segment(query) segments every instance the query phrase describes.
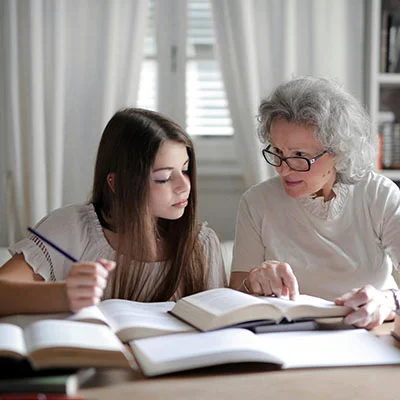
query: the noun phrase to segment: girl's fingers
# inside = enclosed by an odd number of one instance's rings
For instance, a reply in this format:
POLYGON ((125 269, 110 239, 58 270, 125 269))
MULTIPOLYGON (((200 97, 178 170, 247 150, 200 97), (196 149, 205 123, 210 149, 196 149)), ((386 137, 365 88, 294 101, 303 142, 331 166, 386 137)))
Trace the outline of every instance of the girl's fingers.
POLYGON ((83 287, 78 290, 71 290, 68 292, 70 296, 70 299, 92 299, 101 298, 103 294, 103 290, 99 288, 95 287, 83 287))
POLYGON ((104 259, 100 259, 95 262, 83 262, 75 263, 72 265, 66 280, 66 284, 67 294, 71 310, 75 312, 84 307, 95 305, 100 301, 103 295, 103 289, 105 289, 109 272, 115 268, 116 264, 115 262, 104 259))
POLYGON ((86 286, 96 286, 101 288, 101 290, 105 288, 107 284, 107 280, 102 277, 97 275, 82 274, 80 275, 75 275, 68 277, 67 278, 67 286, 73 287, 86 286))
POLYGON ((109 260, 105 259, 99 259, 98 262, 101 263, 104 268, 106 268, 107 271, 112 271, 116 266, 116 262, 114 261, 109 260))
POLYGON ((74 263, 71 267, 70 272, 69 270, 69 275, 80 275, 84 274, 89 275, 98 275, 104 277, 102 278, 107 278, 108 276, 108 270, 99 262, 86 262, 82 263, 74 263))
POLYGON ((85 307, 89 307, 97 304, 100 302, 100 298, 93 299, 87 298, 80 298, 76 299, 73 299, 70 304, 70 308, 72 312, 77 312, 83 308, 85 307))

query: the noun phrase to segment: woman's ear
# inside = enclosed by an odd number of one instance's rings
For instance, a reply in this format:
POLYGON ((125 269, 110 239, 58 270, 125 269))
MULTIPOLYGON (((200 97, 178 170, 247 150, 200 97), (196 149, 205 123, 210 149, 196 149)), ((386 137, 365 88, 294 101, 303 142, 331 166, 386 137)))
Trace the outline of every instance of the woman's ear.
POLYGON ((114 194, 115 192, 115 173, 109 173, 107 176, 107 183, 114 194))

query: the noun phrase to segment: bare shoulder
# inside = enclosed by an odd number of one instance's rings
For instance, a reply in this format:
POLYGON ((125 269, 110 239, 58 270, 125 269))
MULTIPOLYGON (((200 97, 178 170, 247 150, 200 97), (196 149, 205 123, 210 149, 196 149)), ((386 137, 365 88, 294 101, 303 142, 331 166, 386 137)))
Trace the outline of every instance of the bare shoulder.
POLYGON ((32 281, 43 281, 43 278, 39 275, 34 273, 33 269, 29 265, 25 260, 23 253, 15 255, 4 264, 0 269, 0 279, 14 280, 31 282, 32 281))

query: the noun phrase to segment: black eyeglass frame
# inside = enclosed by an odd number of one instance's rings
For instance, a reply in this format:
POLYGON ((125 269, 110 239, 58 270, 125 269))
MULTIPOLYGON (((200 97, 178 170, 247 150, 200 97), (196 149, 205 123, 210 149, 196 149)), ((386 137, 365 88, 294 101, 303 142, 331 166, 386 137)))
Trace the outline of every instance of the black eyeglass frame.
POLYGON ((307 172, 311 169, 311 165, 325 154, 329 153, 327 152, 329 151, 325 150, 321 153, 313 158, 309 159, 305 157, 294 156, 288 157, 282 157, 273 152, 269 151, 272 145, 268 145, 265 149, 262 150, 262 154, 266 162, 271 165, 275 167, 280 167, 284 161, 285 162, 286 162, 287 166, 292 170, 299 172, 307 172), (306 161, 308 165, 308 169, 304 169, 300 170, 293 168, 287 161, 289 159, 301 159, 306 161), (280 160, 279 164, 275 164, 268 160, 266 154, 267 153, 272 155, 275 157, 280 160))

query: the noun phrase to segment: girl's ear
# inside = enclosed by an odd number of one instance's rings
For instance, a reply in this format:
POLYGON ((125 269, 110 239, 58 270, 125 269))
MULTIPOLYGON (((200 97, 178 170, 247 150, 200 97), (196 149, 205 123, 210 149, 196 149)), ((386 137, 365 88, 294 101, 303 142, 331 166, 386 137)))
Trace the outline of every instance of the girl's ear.
POLYGON ((107 183, 114 194, 115 192, 115 173, 109 173, 107 176, 107 183))

